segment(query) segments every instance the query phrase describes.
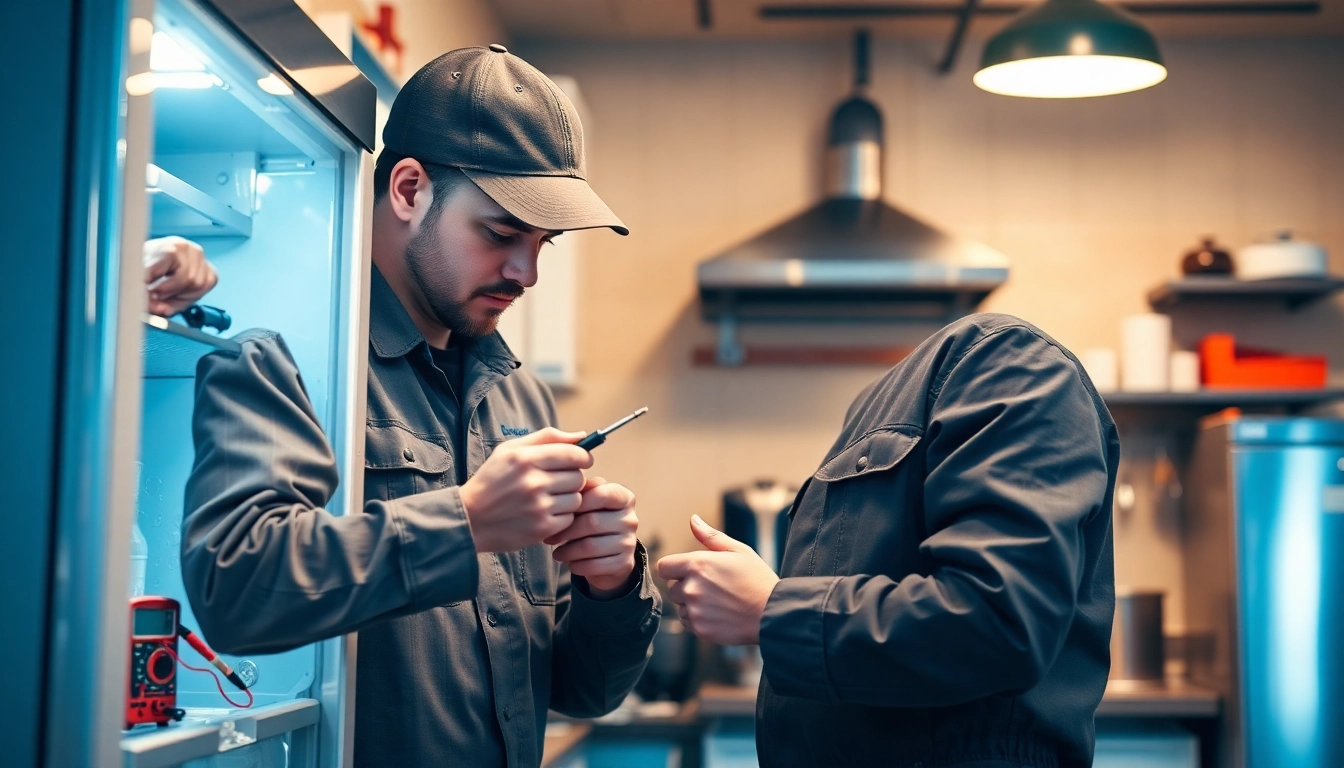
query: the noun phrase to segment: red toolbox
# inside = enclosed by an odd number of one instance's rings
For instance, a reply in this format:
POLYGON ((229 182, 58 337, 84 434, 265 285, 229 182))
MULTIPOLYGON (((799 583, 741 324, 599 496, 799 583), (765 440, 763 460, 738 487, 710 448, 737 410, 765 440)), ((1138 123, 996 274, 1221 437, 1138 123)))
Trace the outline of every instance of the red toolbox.
POLYGON ((1238 348, 1232 334, 1210 334, 1202 339, 1199 346, 1202 383, 1208 387, 1265 388, 1323 388, 1327 380, 1327 360, 1322 356, 1292 356, 1269 351, 1238 348))

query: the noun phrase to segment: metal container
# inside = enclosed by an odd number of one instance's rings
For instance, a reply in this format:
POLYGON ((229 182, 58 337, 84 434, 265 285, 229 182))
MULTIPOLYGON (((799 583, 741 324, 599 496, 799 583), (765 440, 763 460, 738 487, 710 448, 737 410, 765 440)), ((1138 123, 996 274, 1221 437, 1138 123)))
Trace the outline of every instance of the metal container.
POLYGON ((1111 662, 1110 679, 1123 686, 1138 688, 1164 686, 1163 598, 1164 592, 1117 587, 1114 623, 1111 638, 1111 662))
POLYGON ((1245 417, 1206 421, 1197 434, 1185 485, 1183 555, 1186 637, 1200 640, 1187 648, 1190 681, 1222 695, 1221 751, 1215 764, 1227 768, 1339 768, 1344 765, 1344 621, 1344 425, 1344 419, 1245 417))

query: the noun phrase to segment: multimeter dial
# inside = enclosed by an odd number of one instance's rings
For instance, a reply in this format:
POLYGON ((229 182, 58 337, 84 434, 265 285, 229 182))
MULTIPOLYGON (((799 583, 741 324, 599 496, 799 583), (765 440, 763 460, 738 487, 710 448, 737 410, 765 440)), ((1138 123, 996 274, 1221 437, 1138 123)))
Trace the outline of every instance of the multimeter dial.
POLYGON ((146 669, 149 679, 153 682, 160 685, 167 683, 172 679, 175 669, 175 663, 170 654, 165 649, 159 649, 152 652, 147 661, 146 669))

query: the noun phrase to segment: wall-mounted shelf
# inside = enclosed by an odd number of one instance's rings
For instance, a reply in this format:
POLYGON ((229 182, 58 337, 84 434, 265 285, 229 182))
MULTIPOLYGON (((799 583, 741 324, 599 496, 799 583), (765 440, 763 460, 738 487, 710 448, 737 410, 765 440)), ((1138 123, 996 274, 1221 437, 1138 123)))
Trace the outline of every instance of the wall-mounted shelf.
POLYGON ((124 768, 164 768, 192 760, 210 757, 229 750, 317 724, 320 712, 319 702, 313 699, 297 699, 292 701, 269 705, 252 710, 231 710, 223 714, 194 714, 190 709, 184 721, 161 728, 141 726, 125 734, 121 741, 124 768))
POLYGON ((390 106, 399 92, 400 88, 396 81, 387 71, 379 61, 375 55, 358 35, 351 33, 349 58, 375 86, 378 100, 390 106))
MULTIPOLYGON (((870 366, 891 367, 906 358, 912 352, 912 347, 831 347, 799 346, 777 347, 748 345, 740 345, 741 357, 731 366, 788 366, 805 367, 828 366, 870 366)), ((721 361, 719 347, 699 346, 692 351, 692 363, 699 367, 713 367, 726 365, 721 361)))
POLYGON ((1185 277, 1166 282, 1150 290, 1147 297, 1151 307, 1158 311, 1167 311, 1181 304, 1193 301, 1215 301, 1260 300, 1280 302, 1290 309, 1295 309, 1344 289, 1344 278, 1335 276, 1242 280, 1226 276, 1185 277))
POLYGON ((145 335, 142 343, 143 377, 148 378, 194 378, 197 361, 209 352, 223 351, 237 354, 241 352, 241 346, 231 339, 212 335, 157 316, 143 315, 145 335))
POLYGON ((184 237, 229 236, 251 237, 252 222, 251 215, 240 212, 155 165, 149 164, 146 173, 146 193, 150 197, 151 215, 150 234, 154 237, 177 235, 184 237))
POLYGON ((1228 407, 1259 408, 1274 407, 1294 410, 1344 399, 1344 388, 1328 387, 1319 389, 1268 389, 1246 390, 1209 388, 1194 392, 1123 392, 1103 393, 1102 396, 1108 407, 1130 409, 1173 409, 1196 410, 1211 413, 1228 407))

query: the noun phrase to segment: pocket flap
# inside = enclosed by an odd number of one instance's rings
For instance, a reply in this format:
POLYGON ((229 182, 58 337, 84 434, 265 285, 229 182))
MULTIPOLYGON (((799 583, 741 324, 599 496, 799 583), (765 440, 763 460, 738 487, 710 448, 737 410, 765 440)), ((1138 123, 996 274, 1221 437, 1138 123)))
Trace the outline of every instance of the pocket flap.
POLYGON ((920 435, 911 427, 884 427, 867 434, 824 463, 815 475, 817 479, 828 482, 840 481, 871 473, 890 469, 906 457, 919 441, 920 435))
POLYGON ((378 425, 368 424, 366 428, 366 442, 365 467, 373 469, 400 469, 435 474, 449 471, 452 465, 451 454, 446 445, 447 437, 432 438, 420 436, 399 425, 378 425))

